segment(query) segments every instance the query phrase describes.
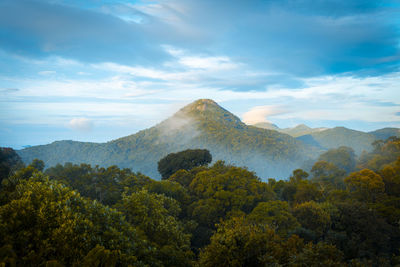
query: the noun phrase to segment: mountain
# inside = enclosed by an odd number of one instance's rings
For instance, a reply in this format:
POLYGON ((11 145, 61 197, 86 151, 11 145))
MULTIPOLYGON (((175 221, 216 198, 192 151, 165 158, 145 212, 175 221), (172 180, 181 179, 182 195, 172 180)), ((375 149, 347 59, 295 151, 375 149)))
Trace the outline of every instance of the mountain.
POLYGON ((296 138, 296 139, 317 149, 326 150, 343 146, 347 146, 353 148, 356 154, 360 155, 363 150, 370 151, 372 148, 372 142, 379 139, 384 140, 391 136, 400 137, 400 129, 396 128, 385 128, 366 133, 367 132, 357 131, 343 127, 327 128, 312 128, 302 124, 296 126, 292 128, 286 128, 282 129, 271 123, 258 123, 253 126, 264 128, 269 128, 289 135, 296 138))
POLYGON ((35 158, 42 159, 48 167, 61 163, 69 162, 76 163, 86 163, 103 166, 117 165, 122 168, 131 168, 135 171, 139 171, 154 178, 160 177, 157 171, 157 162, 163 157, 170 153, 190 148, 200 148, 207 149, 211 152, 214 161, 220 159, 238 166, 245 166, 254 171, 261 177, 287 178, 293 169, 301 167, 303 162, 318 155, 319 150, 288 135, 272 130, 263 129, 246 125, 237 117, 221 107, 213 101, 208 99, 200 99, 184 107, 171 117, 152 127, 134 134, 105 143, 93 143, 69 141, 58 141, 47 145, 35 146, 18 151, 24 162, 29 162, 35 158))
POLYGON ((301 124, 291 128, 286 128, 281 130, 281 132, 288 134, 294 137, 298 137, 303 135, 310 134, 317 132, 320 132, 325 130, 329 128, 313 128, 306 126, 308 125, 301 124))
POLYGON ((298 137, 303 135, 310 134, 316 132, 317 132, 323 131, 329 128, 311 128, 304 124, 300 124, 294 127, 280 129, 277 125, 267 122, 260 122, 253 125, 253 126, 265 129, 275 130, 292 136, 293 137, 298 137))
POLYGON ((310 145, 315 145, 317 143, 321 148, 326 149, 336 148, 340 146, 345 146, 353 148, 355 152, 359 155, 363 150, 370 151, 372 148, 372 143, 377 139, 374 135, 367 133, 359 131, 353 130, 343 127, 334 127, 336 128, 329 129, 323 130, 325 131, 314 132, 310 134, 297 137, 297 139, 307 143, 310 145))
POLYGON ((254 126, 260 128, 271 130, 275 130, 280 131, 280 129, 277 125, 267 122, 260 122, 253 125, 254 126))
POLYGON ((400 129, 396 128, 385 128, 377 130, 368 133, 371 134, 377 138, 378 139, 384 140, 392 136, 400 137, 400 129))

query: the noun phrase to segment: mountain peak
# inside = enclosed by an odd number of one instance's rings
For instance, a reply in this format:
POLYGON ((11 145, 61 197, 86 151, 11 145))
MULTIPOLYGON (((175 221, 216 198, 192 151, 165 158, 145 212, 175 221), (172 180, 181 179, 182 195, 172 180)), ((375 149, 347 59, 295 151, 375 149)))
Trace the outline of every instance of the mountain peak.
POLYGON ((261 128, 271 130, 278 130, 279 132, 280 128, 278 126, 272 123, 266 122, 259 122, 255 124, 252 125, 259 128, 261 128))
POLYGON ((301 129, 304 130, 302 129, 306 130, 310 130, 311 128, 308 126, 304 124, 300 124, 296 126, 291 129, 299 129, 297 130, 301 129))
POLYGON ((174 117, 189 117, 198 121, 207 122, 211 122, 211 121, 227 125, 244 127, 244 125, 239 118, 225 109, 220 106, 214 101, 210 99, 200 99, 191 103, 184 107, 176 113, 174 117))
POLYGON ((188 110, 197 110, 203 112, 209 109, 221 108, 216 102, 210 99, 199 99, 184 107, 183 109, 188 110))

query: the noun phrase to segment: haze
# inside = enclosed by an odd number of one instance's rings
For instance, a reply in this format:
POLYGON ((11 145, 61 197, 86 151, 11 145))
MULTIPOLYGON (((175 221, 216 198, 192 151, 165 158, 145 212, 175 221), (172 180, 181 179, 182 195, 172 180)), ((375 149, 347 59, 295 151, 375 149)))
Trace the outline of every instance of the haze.
POLYGON ((171 115, 185 105, 199 98, 211 98, 248 123, 269 121, 283 128, 303 123, 311 127, 326 127, 343 126, 358 130, 369 131, 385 127, 400 127, 400 38, 400 4, 396 1, 187 1, 180 0, 168 1, 66 1, 61 0, 37 1, 2 0, 0 6, 0 146, 10 146, 17 149, 27 145, 36 145, 64 139, 99 142, 111 140, 150 127, 171 115))

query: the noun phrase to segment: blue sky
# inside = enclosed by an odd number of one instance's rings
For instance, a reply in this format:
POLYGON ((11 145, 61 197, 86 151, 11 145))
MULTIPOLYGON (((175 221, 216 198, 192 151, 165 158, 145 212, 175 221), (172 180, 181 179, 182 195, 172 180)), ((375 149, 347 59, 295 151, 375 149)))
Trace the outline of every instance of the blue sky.
POLYGON ((400 127, 400 1, 305 0, 275 1, 176 0, 144 1, 54 0, 42 1, 1 0, 0 8, 0 146, 22 147, 66 139, 99 142, 108 141, 154 125, 171 115, 186 104, 200 98, 210 98, 249 123, 270 121, 283 128, 303 123, 313 127, 327 127, 342 126, 365 131, 386 127, 400 127))

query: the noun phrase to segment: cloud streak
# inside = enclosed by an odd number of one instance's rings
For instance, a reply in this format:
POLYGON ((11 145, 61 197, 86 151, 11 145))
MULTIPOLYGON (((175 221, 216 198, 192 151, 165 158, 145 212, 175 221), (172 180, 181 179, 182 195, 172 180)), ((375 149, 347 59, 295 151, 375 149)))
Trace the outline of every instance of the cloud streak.
POLYGON ((73 119, 69 121, 69 127, 75 130, 79 131, 88 132, 92 130, 93 128, 93 122, 86 118, 73 118, 73 119))
POLYGON ((250 110, 242 115, 242 118, 245 123, 251 125, 262 122, 272 122, 268 120, 268 117, 271 116, 286 113, 286 111, 280 107, 274 106, 257 106, 255 107, 254 107, 250 110))
MULTIPOLYGON (((211 98, 248 122, 270 120, 282 127, 305 123, 315 127, 343 125, 352 121, 351 128, 370 130, 383 126, 399 126, 400 84, 400 8, 390 2, 329 0, 281 1, 247 1, 178 0, 132 1, 22 0, 2 0, 0 5, 0 121, 2 128, 21 133, 32 131, 47 132, 53 126, 58 128, 54 138, 67 127, 74 129, 69 123, 76 118, 74 125, 79 125, 79 118, 97 122, 91 131, 101 134, 97 129, 108 130, 113 138, 148 127, 166 118, 179 108, 198 98, 211 98), (116 125, 121 126, 120 131, 111 131, 116 125)), ((82 137, 88 131, 68 131, 82 137)))

